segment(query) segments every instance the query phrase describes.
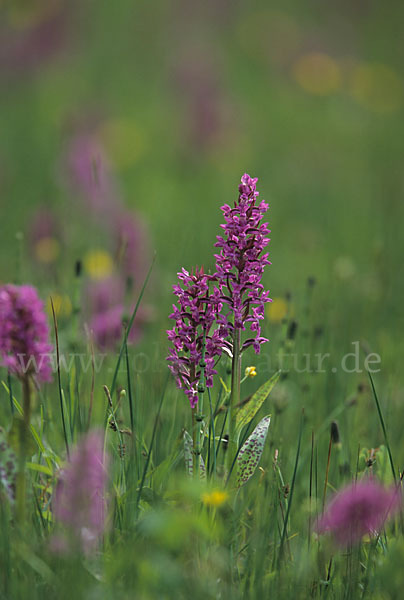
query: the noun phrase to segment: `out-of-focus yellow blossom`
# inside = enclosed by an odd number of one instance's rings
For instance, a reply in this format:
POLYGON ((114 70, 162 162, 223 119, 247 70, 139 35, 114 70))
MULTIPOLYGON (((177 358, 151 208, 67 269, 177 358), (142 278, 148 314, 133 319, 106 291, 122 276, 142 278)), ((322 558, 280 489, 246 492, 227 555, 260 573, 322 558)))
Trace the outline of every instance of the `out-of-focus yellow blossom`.
POLYGON ((52 293, 47 300, 46 305, 47 310, 50 315, 52 315, 52 307, 51 298, 52 300, 56 317, 61 318, 65 318, 71 315, 72 309, 72 303, 68 295, 62 295, 58 293, 52 293))
POLYGON ((288 302, 287 304, 286 300, 280 297, 274 297, 271 303, 266 304, 266 311, 267 317, 270 322, 276 323, 280 323, 287 315, 289 311, 288 302))
POLYGON ((352 70, 350 83, 352 96, 363 106, 373 111, 383 113, 394 112, 402 107, 404 98, 404 83, 403 79, 397 72, 387 65, 377 63, 373 64, 362 63, 354 66, 352 70))
POLYGON ((294 78, 301 87, 307 92, 315 95, 324 96, 331 94, 338 90, 341 86, 342 79, 340 66, 333 58, 326 54, 317 52, 303 55, 294 63, 292 71, 294 78))
POLYGON ((93 279, 103 279, 108 277, 112 274, 113 270, 113 262, 112 258, 110 254, 103 250, 92 250, 87 253, 84 257, 83 261, 84 267, 88 275, 93 279))
POLYGON ((334 269, 338 277, 343 280, 352 278, 356 273, 356 269, 355 265, 353 261, 350 257, 346 256, 342 256, 337 258, 334 264, 334 269))
POLYGON ((213 490, 215 491, 204 493, 202 496, 202 501, 206 506, 217 507, 221 506, 223 504, 228 500, 229 496, 227 492, 219 490, 213 490))
POLYGON ((257 375, 256 368, 255 366, 248 366, 250 367, 246 367, 245 372, 245 377, 254 377, 257 375))
POLYGON ((145 143, 144 136, 138 125, 134 120, 126 119, 112 119, 103 123, 98 132, 100 138, 107 151, 112 162, 117 169, 124 169, 134 164, 145 151, 145 143))
POLYGON ((51 237, 43 237, 35 244, 34 251, 35 256, 38 261, 44 263, 49 264, 56 261, 60 254, 60 245, 59 241, 55 238, 51 237))

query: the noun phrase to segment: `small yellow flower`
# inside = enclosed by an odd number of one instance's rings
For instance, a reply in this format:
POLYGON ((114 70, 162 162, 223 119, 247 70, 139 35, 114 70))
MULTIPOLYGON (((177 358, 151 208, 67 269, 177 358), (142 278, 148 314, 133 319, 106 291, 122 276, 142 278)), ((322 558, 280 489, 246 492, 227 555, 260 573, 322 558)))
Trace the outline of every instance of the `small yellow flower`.
POLYGON ((52 237, 43 237, 35 244, 34 251, 36 259, 40 262, 44 263, 49 264, 56 261, 60 254, 60 244, 58 240, 52 237))
POLYGON ((56 317, 59 318, 65 318, 71 315, 72 309, 72 304, 69 296, 56 293, 52 293, 48 299, 46 303, 46 307, 49 314, 52 315, 52 311, 51 298, 52 300, 56 317))
POLYGON ((272 302, 267 304, 266 309, 267 316, 270 322, 279 323, 287 316, 288 312, 288 304, 284 298, 277 297, 272 300, 272 302))
POLYGON ((112 258, 109 253, 102 250, 92 250, 87 253, 84 258, 83 262, 85 269, 89 276, 93 279, 102 279, 106 278, 112 274, 113 270, 113 262, 112 258))
POLYGON ((376 63, 359 63, 354 68, 351 77, 351 92, 357 102, 366 108, 375 112, 386 113, 397 111, 402 107, 404 99, 404 81, 399 73, 387 65, 376 63))
POLYGON ((204 493, 202 496, 202 502, 207 506, 215 507, 219 507, 227 501, 229 497, 228 493, 220 490, 215 490, 209 493, 204 493))
POLYGON ((331 57, 326 54, 317 52, 304 55, 298 58, 293 67, 293 75, 298 84, 307 92, 314 95, 325 96, 337 91, 341 85, 341 70, 339 64, 331 57))
POLYGON ((245 372, 245 377, 254 377, 257 375, 256 368, 255 366, 248 366, 250 367, 246 367, 245 372))

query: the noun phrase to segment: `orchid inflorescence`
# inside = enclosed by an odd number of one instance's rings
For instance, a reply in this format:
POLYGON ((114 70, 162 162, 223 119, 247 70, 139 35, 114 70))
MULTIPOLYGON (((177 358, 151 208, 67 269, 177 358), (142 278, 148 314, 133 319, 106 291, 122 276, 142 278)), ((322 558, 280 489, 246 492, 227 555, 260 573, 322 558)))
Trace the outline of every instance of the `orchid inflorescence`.
POLYGON ((256 203, 259 193, 256 189, 257 179, 245 174, 241 179, 238 198, 233 208, 226 204, 221 207, 224 216, 223 235, 219 235, 214 246, 220 249, 216 256, 216 272, 207 275, 201 267, 190 273, 184 269, 178 274, 179 284, 173 286, 174 293, 178 299, 170 316, 175 322, 175 326, 167 333, 172 346, 167 359, 171 370, 176 378, 177 386, 185 391, 193 408, 198 401, 198 386, 202 371, 201 366, 202 354, 207 386, 212 388, 216 362, 224 351, 232 357, 235 351, 234 336, 248 329, 252 335, 242 342, 239 353, 251 345, 258 354, 261 346, 267 339, 261 336, 260 322, 264 317, 264 304, 271 301, 261 281, 265 266, 269 264, 268 254, 263 252, 269 242, 268 224, 261 222, 269 206, 263 201, 256 203))

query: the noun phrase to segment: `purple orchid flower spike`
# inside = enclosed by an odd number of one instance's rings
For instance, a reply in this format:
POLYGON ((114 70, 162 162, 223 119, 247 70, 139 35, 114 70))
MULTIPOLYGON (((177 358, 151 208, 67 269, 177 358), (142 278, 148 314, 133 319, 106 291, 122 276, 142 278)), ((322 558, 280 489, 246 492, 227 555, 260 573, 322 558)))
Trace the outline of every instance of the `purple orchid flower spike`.
POLYGON ((183 389, 189 400, 193 409, 198 402, 198 384, 201 375, 200 362, 202 358, 203 344, 205 344, 205 350, 204 361, 206 365, 205 369, 206 385, 211 388, 213 384, 213 376, 216 372, 215 367, 215 360, 221 355, 224 341, 223 336, 225 332, 222 327, 213 329, 221 306, 216 287, 210 294, 209 286, 212 276, 205 274, 202 267, 191 274, 184 269, 178 274, 179 284, 173 286, 174 293, 178 299, 177 304, 173 305, 173 312, 170 316, 175 322, 173 329, 167 331, 169 341, 172 343, 167 359, 169 363, 169 368, 175 376, 178 389, 183 389))
POLYGON ((242 350, 252 345, 256 353, 259 353, 261 344, 269 340, 261 336, 260 322, 264 317, 264 304, 271 301, 268 293, 261 282, 265 266, 271 264, 264 250, 270 241, 268 236, 270 232, 267 223, 261 222, 269 206, 263 201, 257 204, 257 198, 259 193, 256 189, 257 178, 252 178, 247 174, 242 176, 239 188, 239 197, 233 208, 226 204, 221 208, 225 219, 225 224, 221 226, 225 234, 217 237, 216 247, 220 248, 220 253, 215 255, 216 261, 216 275, 221 295, 221 301, 228 306, 228 311, 220 316, 220 322, 231 337, 237 335, 237 331, 243 331, 249 329, 254 336, 243 342, 242 350))
POLYGON ((62 525, 66 529, 67 538, 60 534, 56 539, 56 545, 68 550, 78 546, 84 553, 89 554, 95 550, 105 530, 106 499, 105 499, 107 479, 107 465, 104 461, 103 448, 103 434, 99 431, 91 431, 83 437, 73 450, 69 462, 61 473, 55 495, 53 508, 56 522, 62 525))
POLYGON ((21 379, 25 379, 29 376, 33 376, 39 383, 52 380, 52 371, 50 357, 52 346, 49 342, 49 329, 43 303, 40 299, 35 288, 28 285, 19 286, 8 284, 0 287, 0 364, 6 367, 21 379))

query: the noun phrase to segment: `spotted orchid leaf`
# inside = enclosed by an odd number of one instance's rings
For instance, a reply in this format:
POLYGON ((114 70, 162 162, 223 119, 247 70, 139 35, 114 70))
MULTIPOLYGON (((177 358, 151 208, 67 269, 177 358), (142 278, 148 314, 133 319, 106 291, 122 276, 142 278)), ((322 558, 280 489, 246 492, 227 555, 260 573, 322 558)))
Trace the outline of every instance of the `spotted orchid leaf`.
POLYGON ((240 487, 246 483, 251 478, 255 471, 262 455, 270 423, 270 416, 267 416, 262 419, 243 445, 240 450, 237 458, 236 475, 236 487, 240 487))
POLYGON ((280 375, 280 371, 278 371, 256 391, 248 402, 242 406, 241 406, 236 415, 236 428, 238 432, 253 419, 278 381, 280 375))
POLYGON ((4 432, 0 427, 0 497, 3 490, 8 499, 12 502, 14 501, 15 493, 15 487, 17 470, 16 463, 16 456, 10 447, 7 443, 4 432))
MULTIPOLYGON (((193 476, 193 442, 192 438, 188 432, 184 430, 184 452, 185 466, 187 474, 191 477, 193 476)), ((204 460, 200 454, 200 479, 206 479, 206 470, 204 460)))

